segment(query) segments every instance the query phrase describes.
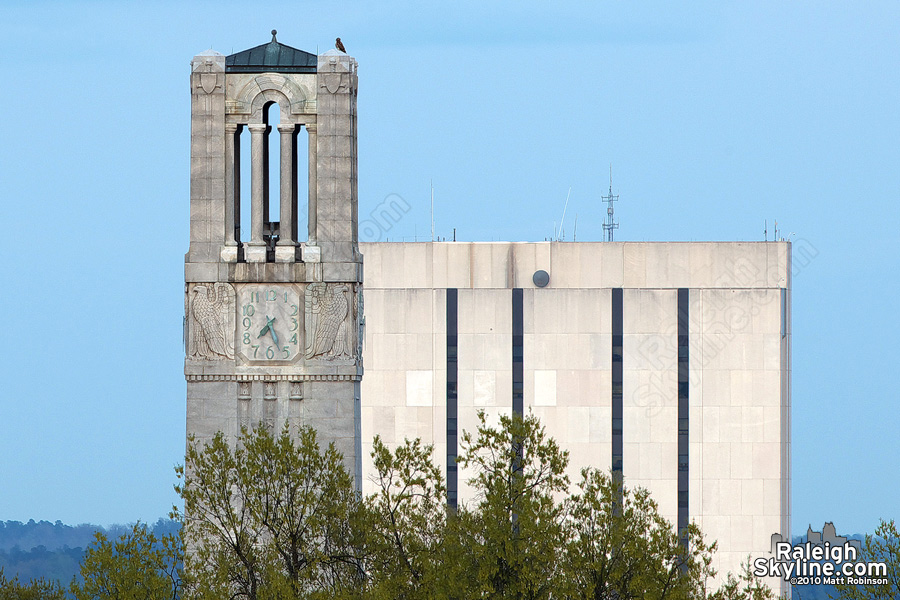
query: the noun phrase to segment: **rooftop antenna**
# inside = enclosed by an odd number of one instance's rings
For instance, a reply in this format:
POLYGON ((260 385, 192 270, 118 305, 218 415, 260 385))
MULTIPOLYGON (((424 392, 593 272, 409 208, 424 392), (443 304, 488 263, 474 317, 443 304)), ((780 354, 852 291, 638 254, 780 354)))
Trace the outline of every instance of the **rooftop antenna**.
POLYGON ((557 243, 559 241, 562 235, 564 221, 567 207, 571 192, 571 185, 568 190, 566 201, 564 207, 564 209, 557 234, 556 239, 557 243))
POLYGON ((431 241, 434 242, 434 195, 433 178, 431 181, 431 241))
POLYGON ((611 163, 610 165, 610 181, 609 192, 607 196, 602 196, 603 201, 608 204, 607 213, 607 221, 602 225, 603 230, 607 232, 607 241, 612 242, 614 239, 614 230, 619 228, 619 224, 614 219, 614 202, 619 200, 619 195, 614 195, 612 188, 612 178, 611 163))

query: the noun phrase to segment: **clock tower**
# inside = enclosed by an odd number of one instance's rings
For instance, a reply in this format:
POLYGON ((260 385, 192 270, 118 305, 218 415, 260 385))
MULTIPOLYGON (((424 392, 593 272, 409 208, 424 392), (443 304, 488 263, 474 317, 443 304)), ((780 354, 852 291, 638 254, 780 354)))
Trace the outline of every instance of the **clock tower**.
POLYGON ((233 440, 243 427, 268 426, 277 433, 286 423, 293 429, 306 424, 316 429, 321 443, 335 442, 359 488, 361 482, 360 409, 362 297, 362 258, 358 249, 357 182, 357 61, 343 51, 331 50, 319 56, 279 43, 273 30, 271 42, 228 56, 210 50, 193 57, 190 76, 191 114, 190 243, 185 259, 185 375, 187 383, 187 433, 202 442, 221 431, 233 440), (299 198, 300 178, 306 177, 308 193, 299 198), (277 162, 270 159, 270 146, 278 150, 277 162), (269 191, 277 167, 278 187, 269 191), (308 156, 299 156, 298 147, 308 148, 308 156))

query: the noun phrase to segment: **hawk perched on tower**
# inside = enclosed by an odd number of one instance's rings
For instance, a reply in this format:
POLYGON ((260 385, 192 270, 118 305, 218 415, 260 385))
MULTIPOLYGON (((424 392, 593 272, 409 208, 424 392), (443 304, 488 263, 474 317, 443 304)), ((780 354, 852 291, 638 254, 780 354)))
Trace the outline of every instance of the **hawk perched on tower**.
POLYGON ((339 51, 346 53, 346 50, 339 36, 338 38, 337 36, 335 46, 339 51))

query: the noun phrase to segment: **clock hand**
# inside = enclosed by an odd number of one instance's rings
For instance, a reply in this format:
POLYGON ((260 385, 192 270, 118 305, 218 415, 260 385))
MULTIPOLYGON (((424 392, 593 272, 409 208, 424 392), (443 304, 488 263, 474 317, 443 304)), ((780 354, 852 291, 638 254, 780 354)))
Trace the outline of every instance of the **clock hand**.
POLYGON ((263 328, 259 330, 259 334, 256 339, 258 339, 265 335, 267 331, 271 331, 274 335, 274 331, 272 331, 272 322, 276 321, 274 316, 270 319, 266 314, 266 323, 263 328))
POLYGON ((264 336, 267 332, 270 333, 276 346, 278 345, 278 340, 277 335, 274 330, 273 324, 276 318, 269 318, 267 315, 267 322, 265 326, 261 329, 259 335, 256 337, 260 338, 264 336))
POLYGON ((273 317, 269 322, 267 325, 268 327, 274 342, 274 343, 277 349, 278 346, 278 337, 274 329, 273 322, 275 321, 275 317, 273 317))

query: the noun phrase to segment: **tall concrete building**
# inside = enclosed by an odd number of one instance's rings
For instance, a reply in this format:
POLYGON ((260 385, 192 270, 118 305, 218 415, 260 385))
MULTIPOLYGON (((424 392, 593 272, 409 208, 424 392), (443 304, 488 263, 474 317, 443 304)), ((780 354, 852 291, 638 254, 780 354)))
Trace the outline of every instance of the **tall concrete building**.
POLYGON ((435 446, 435 458, 447 477, 450 504, 472 499, 467 473, 455 465, 462 431, 475 429, 480 409, 489 416, 533 412, 571 455, 570 476, 576 482, 583 466, 622 473, 627 485, 648 487, 667 520, 680 527, 694 520, 719 546, 715 565, 722 574, 738 570, 742 560, 767 554, 772 533, 790 534, 790 243, 357 243, 356 132, 357 62, 336 49, 317 56, 278 43, 272 42, 227 57, 210 51, 192 60, 191 239, 185 267, 187 431, 202 440, 221 430, 233 438, 243 425, 311 424, 325 441, 336 441, 363 492, 370 491, 371 443, 377 433, 389 446, 417 437, 435 446), (274 221, 275 200, 269 198, 269 109, 276 105, 280 119, 278 221, 274 221), (308 233, 298 236, 298 180, 305 164, 308 178, 308 233), (240 230, 241 180, 249 175, 252 189, 250 231, 240 230), (240 148, 250 137, 251 173, 241 173, 240 148), (309 159, 297 156, 297 139, 306 130, 309 159), (365 259, 365 318, 362 311, 363 255, 365 259))
MULTIPOLYGON (((468 473, 455 465, 462 431, 476 429, 478 410, 489 415, 533 412, 570 456, 569 478, 576 483, 584 466, 623 473, 626 485, 647 487, 667 520, 681 528, 692 520, 719 546, 714 565, 722 575, 737 571, 748 555, 767 556, 772 533, 790 533, 790 243, 767 243, 461 243, 362 243, 366 272, 365 376, 362 385, 362 438, 364 473, 371 470, 369 454, 375 433, 391 445, 416 436, 431 444, 447 479, 451 503, 472 498, 468 473)), ((768 581, 777 591, 784 582, 768 581)))

